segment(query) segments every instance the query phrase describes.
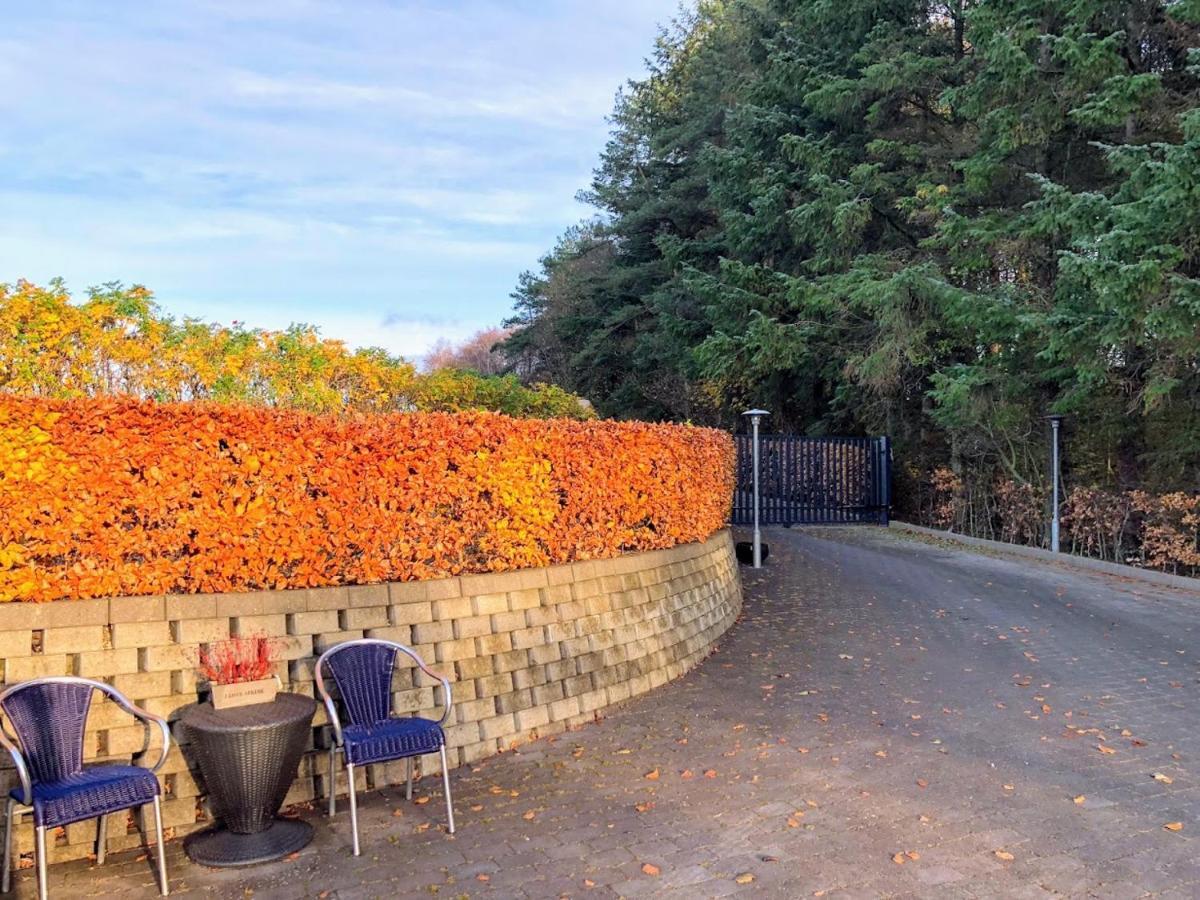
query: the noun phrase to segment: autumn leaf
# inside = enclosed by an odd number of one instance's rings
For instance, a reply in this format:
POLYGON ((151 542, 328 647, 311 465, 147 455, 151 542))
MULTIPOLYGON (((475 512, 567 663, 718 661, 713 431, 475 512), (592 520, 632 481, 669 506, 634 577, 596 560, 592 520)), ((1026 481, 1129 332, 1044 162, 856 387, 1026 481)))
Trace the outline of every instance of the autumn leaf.
POLYGON ((750 884, 755 880, 755 876, 751 873, 746 872, 737 875, 734 880, 737 884, 741 885, 750 884))
POLYGON ((649 876, 658 876, 661 871, 657 865, 647 862, 642 865, 641 870, 643 873, 649 876))
POLYGON ((1184 826, 1182 822, 1176 822, 1166 823, 1163 827, 1167 830, 1174 832, 1177 832, 1182 830, 1184 826))
POLYGON ((1112 748, 1102 744, 1097 745, 1096 749, 1103 754, 1110 755, 1116 754, 1118 752, 1112 748))
POLYGON ((536 816, 536 810, 529 810, 522 814, 522 819, 529 821, 533 820, 536 816))
POLYGON ((660 775, 659 769, 657 767, 652 770, 646 773, 642 776, 647 780, 655 780, 659 779, 660 775))
POLYGON ((1015 858, 1013 854, 1004 850, 994 850, 994 855, 999 859, 1006 862, 1013 861, 1015 858))
POLYGON ((1168 785, 1173 783, 1173 778, 1162 773, 1157 772, 1152 774, 1152 778, 1157 781, 1168 785))
POLYGON ((1073 803, 1077 805, 1081 805, 1085 803, 1086 799, 1086 795, 1078 795, 1073 798, 1073 803))
POLYGON ((717 772, 712 769, 708 769, 703 773, 704 777, 712 779, 717 777, 717 772))

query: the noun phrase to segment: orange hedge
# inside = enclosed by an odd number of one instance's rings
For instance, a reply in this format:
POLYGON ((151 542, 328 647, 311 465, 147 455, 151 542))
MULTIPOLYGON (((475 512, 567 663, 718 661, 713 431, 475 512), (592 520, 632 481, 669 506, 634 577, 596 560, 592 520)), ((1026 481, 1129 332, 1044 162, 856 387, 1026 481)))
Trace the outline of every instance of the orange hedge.
POLYGON ((487 413, 378 415, 337 418, 269 409, 196 403, 163 405, 113 399, 65 401, 4 397, 0 399, 0 598, 41 601, 121 595, 252 590, 415 579, 561 563, 702 540, 724 525, 732 501, 733 446, 725 433, 689 426, 517 419, 487 413))

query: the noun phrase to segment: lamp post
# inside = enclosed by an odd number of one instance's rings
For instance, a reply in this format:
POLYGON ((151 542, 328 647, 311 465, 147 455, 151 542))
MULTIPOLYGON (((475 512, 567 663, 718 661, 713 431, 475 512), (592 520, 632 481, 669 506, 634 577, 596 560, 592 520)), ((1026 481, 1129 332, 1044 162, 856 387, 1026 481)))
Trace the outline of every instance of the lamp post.
POLYGON ((1051 423, 1052 433, 1052 509, 1051 532, 1051 550, 1056 553, 1060 551, 1060 532, 1059 503, 1060 493, 1060 454, 1059 447, 1061 426, 1064 416, 1057 414, 1052 414, 1047 417, 1051 423))
POLYGON ((752 409, 742 414, 749 417, 752 427, 753 491, 753 531, 752 562, 753 568, 761 568, 761 546, 759 488, 759 427, 762 419, 770 413, 760 409, 752 409))

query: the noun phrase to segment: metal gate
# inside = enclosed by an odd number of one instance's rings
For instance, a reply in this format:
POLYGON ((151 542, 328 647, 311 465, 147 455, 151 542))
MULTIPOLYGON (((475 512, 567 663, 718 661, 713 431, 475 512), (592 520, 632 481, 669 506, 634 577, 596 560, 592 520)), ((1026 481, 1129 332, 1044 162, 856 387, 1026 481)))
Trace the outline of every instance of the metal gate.
MULTIPOLYGON (((891 454, 889 438, 813 437, 782 435, 760 435, 760 522, 765 525, 824 524, 888 524, 891 484, 891 454)), ((752 435, 735 435, 737 450, 737 481, 732 520, 734 524, 747 525, 752 523, 753 507, 752 435)))

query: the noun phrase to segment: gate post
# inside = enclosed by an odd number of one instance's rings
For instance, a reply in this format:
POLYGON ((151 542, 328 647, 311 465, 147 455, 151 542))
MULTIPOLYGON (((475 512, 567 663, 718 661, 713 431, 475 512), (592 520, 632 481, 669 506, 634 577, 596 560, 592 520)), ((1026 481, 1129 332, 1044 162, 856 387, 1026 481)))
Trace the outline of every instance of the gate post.
POLYGON ((752 445, 753 473, 753 529, 752 564, 755 569, 761 568, 761 550, 759 480, 759 426, 763 417, 769 415, 767 411, 759 409, 752 409, 742 414, 750 417, 753 432, 752 445))

